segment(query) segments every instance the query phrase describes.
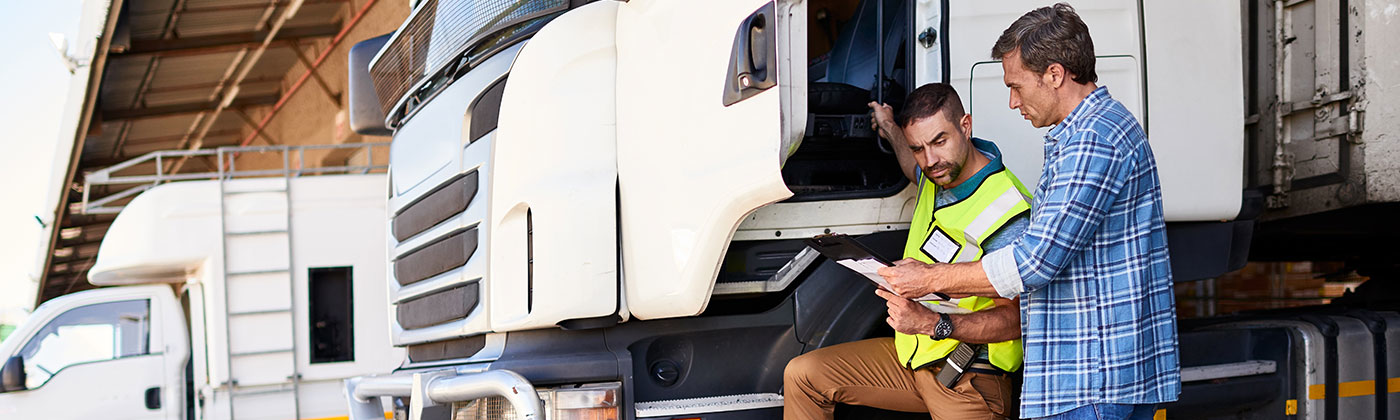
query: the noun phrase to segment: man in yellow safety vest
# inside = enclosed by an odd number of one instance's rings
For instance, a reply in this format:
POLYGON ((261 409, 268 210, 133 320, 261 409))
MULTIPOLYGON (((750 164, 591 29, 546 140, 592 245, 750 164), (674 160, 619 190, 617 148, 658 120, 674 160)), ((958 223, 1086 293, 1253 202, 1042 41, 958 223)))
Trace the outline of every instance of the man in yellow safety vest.
MULTIPOLYGON (((929 412, 934 419, 991 419, 1016 418, 1016 393, 1008 376, 1021 368, 1020 315, 1018 301, 999 298, 969 297, 941 305, 915 302, 880 289, 876 293, 887 300, 888 322, 896 332, 896 337, 870 339, 822 348, 797 357, 788 364, 784 377, 785 419, 831 418, 836 403, 853 404, 906 412, 929 412)), ((977 261, 986 253, 1011 243, 1026 227, 1031 195, 1003 163, 999 149, 991 142, 970 137, 971 115, 966 114, 956 91, 945 83, 926 84, 910 93, 897 121, 888 105, 873 103, 873 128, 892 143, 903 171, 918 186, 918 198, 903 255, 926 264, 977 261)))

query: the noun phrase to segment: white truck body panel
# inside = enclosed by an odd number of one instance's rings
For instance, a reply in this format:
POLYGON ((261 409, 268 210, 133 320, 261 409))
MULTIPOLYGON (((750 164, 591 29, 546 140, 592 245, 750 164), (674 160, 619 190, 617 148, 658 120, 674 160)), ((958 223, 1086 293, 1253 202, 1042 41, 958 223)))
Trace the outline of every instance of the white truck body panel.
MULTIPOLYGON (((1166 221, 1216 221, 1233 219, 1239 212, 1243 187, 1240 169, 1243 159, 1243 104, 1238 101, 1200 99, 1205 91, 1228 98, 1243 97, 1243 81, 1236 69, 1241 67, 1240 10, 1238 3, 1211 1, 1146 1, 1139 12, 1136 0, 1077 1, 1073 4, 1090 29, 1094 42, 1100 86, 1104 86, 1145 125, 1153 149, 1162 185, 1166 221), (1144 103, 1143 74, 1145 61, 1148 88, 1154 87, 1144 103), (1187 29, 1173 22, 1193 21, 1201 22, 1187 29), (1146 34, 1146 60, 1141 43, 1146 34)), ((1030 1, 984 2, 954 0, 950 6, 951 79, 973 117, 973 135, 996 142, 1003 152, 1008 166, 1029 189, 1038 182, 1043 162, 1043 139, 1048 128, 1034 128, 1007 104, 1009 92, 1003 83, 1001 63, 992 61, 989 52, 1002 31, 1025 12, 1054 2, 1030 1)), ((938 68, 922 64, 916 77, 919 84, 937 81, 938 68)), ((937 2, 918 2, 920 16, 936 15, 937 2)))
POLYGON ((754 209, 791 196, 780 174, 784 117, 780 108, 781 84, 727 107, 720 100, 737 25, 766 2, 761 0, 676 2, 637 0, 620 5, 617 21, 617 166, 620 189, 621 235, 626 301, 633 316, 643 319, 696 315, 705 309, 726 246, 741 220, 754 209))
MULTIPOLYGON (((1043 140, 1048 128, 1034 128, 1015 110, 1009 108, 1009 90, 1005 87, 1001 62, 990 58, 990 50, 1004 29, 1026 12, 1051 3, 1034 1, 992 2, 954 1, 950 8, 949 36, 956 41, 951 42, 951 82, 964 99, 966 108, 973 116, 973 135, 995 142, 1003 152, 1006 165, 1032 191, 1040 178, 1044 155, 1043 140)), ((1120 0, 1075 2, 1075 9, 1089 27, 1098 59, 1096 69, 1100 86, 1107 86, 1110 93, 1141 121, 1143 113, 1139 66, 1141 53, 1138 26, 1137 2, 1120 0)), ((915 78, 918 84, 935 81, 915 78)))
POLYGON ((491 159, 531 164, 498 166, 493 169, 490 202, 491 239, 485 243, 490 250, 490 276, 483 294, 490 302, 490 322, 493 332, 549 327, 568 319, 610 316, 618 312, 617 184, 615 104, 616 54, 614 30, 619 2, 598 2, 580 7, 554 20, 534 35, 516 58, 504 91, 491 159))
POLYGON ((1243 80, 1238 71, 1243 65, 1241 34, 1241 7, 1233 2, 1205 0, 1152 0, 1143 2, 1147 65, 1149 140, 1157 160, 1167 221, 1205 221, 1234 219, 1240 210, 1244 186, 1240 168, 1245 158, 1244 121, 1244 103, 1233 99, 1245 96, 1243 80), (1206 93, 1218 99, 1204 100, 1206 93), (1188 28, 1181 22, 1191 22, 1188 28))
MULTIPOLYGON (((162 386, 162 405, 172 418, 183 418, 185 361, 193 363, 197 419, 226 419, 229 415, 230 354, 251 354, 232 358, 233 377, 238 384, 233 397, 235 418, 271 420, 344 416, 347 410, 340 382, 347 377, 391 370, 403 360, 403 350, 390 346, 385 290, 384 207, 385 176, 374 174, 290 178, 287 196, 283 178, 225 180, 222 194, 218 181, 178 182, 151 188, 127 205, 106 234, 89 280, 98 285, 118 285, 57 298, 46 304, 2 350, 6 358, 56 314, 90 304, 142 298, 151 300, 151 355, 80 365, 88 375, 64 372, 42 388, 0 394, 0 399, 28 398, 31 402, 73 398, 88 392, 55 385, 96 386, 127 392, 117 402, 144 410, 140 393, 150 386, 162 386), (311 363, 310 269, 324 267, 351 267, 353 359, 348 362, 311 363), (143 376, 124 373, 142 357, 164 361, 163 376, 152 385, 132 384, 143 376), (189 323, 170 289, 181 286, 188 297, 189 323), (300 375, 299 392, 293 397, 289 374, 300 375)), ((19 413, 56 418, 87 418, 74 413, 50 411, 45 405, 14 404, 19 413)), ((89 413, 102 418, 121 411, 114 409, 89 413)))

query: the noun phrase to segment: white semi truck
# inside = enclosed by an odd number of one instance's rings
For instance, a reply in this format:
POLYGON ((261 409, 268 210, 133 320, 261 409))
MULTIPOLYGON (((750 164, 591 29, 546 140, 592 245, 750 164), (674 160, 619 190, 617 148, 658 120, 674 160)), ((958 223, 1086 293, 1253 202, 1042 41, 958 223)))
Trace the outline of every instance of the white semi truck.
MULTIPOLYGON (((100 288, 66 295, 43 303, 0 347, 0 358, 7 361, 0 370, 0 419, 240 419, 282 420, 346 416, 342 379, 392 369, 403 357, 403 350, 390 346, 385 289, 383 174, 228 179, 202 174, 216 180, 175 182, 134 188, 142 193, 126 203, 104 237, 95 264, 88 272, 89 281, 100 288)), ((164 155, 167 164, 183 152, 158 152, 132 161, 149 165, 153 155, 164 155)), ((266 151, 231 149, 218 157, 266 151)))
MULTIPOLYGON (((822 346, 888 334, 881 302, 864 282, 805 248, 801 239, 826 232, 858 235, 869 247, 897 258, 914 206, 915 189, 900 175, 891 147, 870 133, 866 104, 873 99, 899 106, 904 93, 927 82, 950 82, 965 100, 977 136, 997 142, 1013 172, 1031 186, 1040 175, 1043 135, 1010 110, 999 64, 987 56, 1001 30, 1042 1, 906 0, 520 1, 420 0, 398 31, 359 44, 350 52, 351 125, 362 133, 393 134, 388 209, 392 341, 409 356, 395 371, 348 380, 352 419, 377 418, 382 400, 395 406, 395 419, 434 420, 500 419, 775 418, 781 414, 782 369, 791 357, 822 346)), ((1180 401, 1161 407, 1167 418, 1381 419, 1400 416, 1397 388, 1400 320, 1392 311, 1398 293, 1388 292, 1398 223, 1376 220, 1400 203, 1395 81, 1400 75, 1394 52, 1382 46, 1397 35, 1392 2, 1334 0, 1245 1, 1087 0, 1072 2, 1093 32, 1100 82, 1145 125, 1160 169, 1174 276, 1180 282, 1216 277, 1255 259, 1345 257, 1377 279, 1334 306, 1183 322, 1180 337, 1184 390, 1180 401)), ((843 406, 840 417, 899 416, 843 406)))

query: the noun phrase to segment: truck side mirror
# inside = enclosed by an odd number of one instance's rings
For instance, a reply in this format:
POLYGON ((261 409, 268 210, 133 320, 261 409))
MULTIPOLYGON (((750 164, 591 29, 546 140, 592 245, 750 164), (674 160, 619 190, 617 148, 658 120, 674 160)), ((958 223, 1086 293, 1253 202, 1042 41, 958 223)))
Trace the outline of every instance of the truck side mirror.
POLYGON ((389 39, 391 35, 384 35, 356 43, 350 50, 347 64, 348 70, 348 102, 350 126, 357 134, 385 136, 391 135, 392 131, 385 124, 386 114, 376 92, 369 70, 369 64, 376 54, 382 49, 389 39))
POLYGON ((13 356, 7 360, 3 367, 0 367, 0 392, 6 392, 21 391, 27 389, 25 384, 26 380, 26 374, 24 369, 22 356, 13 356))

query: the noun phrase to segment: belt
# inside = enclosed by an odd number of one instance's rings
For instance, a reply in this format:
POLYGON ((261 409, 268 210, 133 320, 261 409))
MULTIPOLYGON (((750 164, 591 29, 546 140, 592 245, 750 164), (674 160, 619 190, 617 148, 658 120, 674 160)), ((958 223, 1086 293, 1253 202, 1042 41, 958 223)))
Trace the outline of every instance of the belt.
POLYGON ((1011 373, 1004 370, 993 365, 988 362, 978 361, 973 361, 968 367, 968 371, 981 374, 1003 376, 1009 376, 1011 373))
MULTIPOLYGON (((987 359, 980 359, 970 363, 967 369, 968 371, 983 374, 1007 376, 1013 373, 1004 370, 991 364, 987 359)), ((941 358, 929 363, 926 368, 936 372, 944 365, 945 358, 941 358)))

